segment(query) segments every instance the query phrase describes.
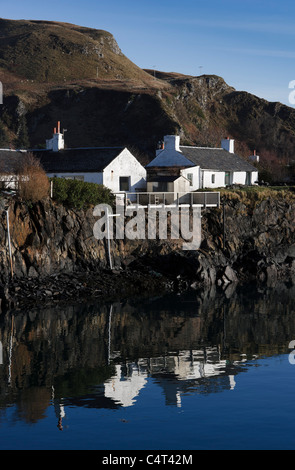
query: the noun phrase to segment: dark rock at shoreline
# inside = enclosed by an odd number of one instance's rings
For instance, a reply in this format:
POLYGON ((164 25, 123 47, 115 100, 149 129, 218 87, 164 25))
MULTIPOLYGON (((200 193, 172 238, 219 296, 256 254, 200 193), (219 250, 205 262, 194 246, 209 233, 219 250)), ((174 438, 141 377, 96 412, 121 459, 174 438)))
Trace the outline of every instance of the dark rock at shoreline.
MULTIPOLYGON (((12 280, 7 245, 7 235, 6 220, 0 218, 0 289, 1 310, 35 302, 56 302, 94 298, 115 298, 152 293, 161 293, 171 290, 179 292, 189 289, 201 289, 215 286, 226 290, 231 284, 251 282, 271 286, 282 279, 295 284, 295 199, 280 197, 248 202, 236 197, 226 200, 224 221, 222 208, 210 209, 202 212, 202 243, 198 251, 182 251, 182 240, 111 240, 111 247, 114 269, 109 269, 108 251, 104 240, 96 240, 93 235, 93 227, 96 220, 91 209, 84 211, 70 210, 49 200, 29 206, 19 201, 10 200, 10 223, 12 247, 13 275, 12 280)), ((0 210, 8 202, 0 199, 0 210)))
POLYGON ((0 312, 8 309, 26 306, 36 304, 59 303, 73 301, 85 301, 93 299, 117 299, 137 295, 143 295, 147 292, 153 293, 160 290, 165 291, 173 290, 173 283, 161 276, 156 277, 151 274, 125 270, 112 270, 106 269, 99 272, 88 273, 84 272, 65 274, 59 274, 48 276, 44 278, 36 277, 23 279, 14 277, 9 283, 4 286, 0 286, 0 297, 2 301, 0 312))

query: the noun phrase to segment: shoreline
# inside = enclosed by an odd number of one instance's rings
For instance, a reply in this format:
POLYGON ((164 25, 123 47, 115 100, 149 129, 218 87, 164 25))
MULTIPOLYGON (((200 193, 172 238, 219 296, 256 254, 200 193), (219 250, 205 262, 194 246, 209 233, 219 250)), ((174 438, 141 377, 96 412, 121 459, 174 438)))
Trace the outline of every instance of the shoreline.
POLYGON ((127 269, 115 269, 111 271, 110 269, 101 269, 100 271, 90 272, 59 273, 41 278, 17 278, 15 277, 3 286, 0 293, 0 314, 10 310, 21 309, 30 307, 55 305, 72 302, 81 302, 97 300, 100 301, 117 300, 124 299, 140 295, 140 296, 171 292, 175 291, 175 280, 169 279, 162 275, 151 271, 146 273, 127 269))

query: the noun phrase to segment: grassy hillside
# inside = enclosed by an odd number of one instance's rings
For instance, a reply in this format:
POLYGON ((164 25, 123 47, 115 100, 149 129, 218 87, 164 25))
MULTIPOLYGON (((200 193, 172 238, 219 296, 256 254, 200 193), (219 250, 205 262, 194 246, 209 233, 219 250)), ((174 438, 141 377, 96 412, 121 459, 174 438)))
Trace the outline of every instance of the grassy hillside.
POLYGON ((16 21, 0 19, 0 77, 4 91, 4 104, 0 108, 0 146, 20 146, 29 140, 31 147, 43 146, 50 135, 58 119, 66 130, 65 141, 67 146, 126 145, 137 150, 143 161, 153 158, 157 143, 167 133, 180 133, 182 145, 219 146, 222 138, 229 135, 236 140, 236 151, 246 159, 255 149, 260 156, 265 175, 272 173, 279 179, 293 171, 295 159, 295 110, 279 103, 271 103, 245 92, 236 91, 220 77, 203 75, 199 77, 186 76, 180 73, 140 69, 123 54, 113 36, 109 32, 63 23, 43 21, 16 21))
POLYGON ((0 68, 19 77, 38 82, 46 82, 62 83, 69 80, 104 78, 134 79, 150 81, 150 76, 130 61, 121 51, 113 36, 106 31, 87 28, 65 23, 42 21, 17 21, 0 19, 0 68))

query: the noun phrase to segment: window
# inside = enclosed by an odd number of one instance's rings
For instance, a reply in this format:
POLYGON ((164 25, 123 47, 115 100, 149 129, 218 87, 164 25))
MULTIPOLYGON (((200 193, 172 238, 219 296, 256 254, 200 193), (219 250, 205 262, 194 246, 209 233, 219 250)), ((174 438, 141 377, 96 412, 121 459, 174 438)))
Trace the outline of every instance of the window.
POLYGON ((212 174, 211 177, 211 183, 214 184, 215 184, 215 174, 212 174))
POLYGON ((192 173, 188 173, 187 176, 188 181, 189 179, 190 185, 191 187, 193 184, 193 174, 192 173))
POLYGON ((120 191, 129 191, 130 187, 130 177, 120 177, 119 179, 119 183, 120 191))

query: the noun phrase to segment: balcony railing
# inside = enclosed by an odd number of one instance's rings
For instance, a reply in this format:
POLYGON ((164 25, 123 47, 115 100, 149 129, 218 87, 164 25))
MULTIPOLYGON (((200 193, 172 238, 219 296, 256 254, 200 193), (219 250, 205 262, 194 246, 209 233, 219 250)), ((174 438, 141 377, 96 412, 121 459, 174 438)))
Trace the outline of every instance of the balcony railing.
POLYGON ((177 192, 179 193, 171 192, 129 192, 127 193, 116 193, 116 199, 118 204, 124 204, 126 208, 131 207, 170 206, 176 207, 181 206, 192 206, 190 207, 198 206, 203 208, 210 207, 220 207, 220 192, 177 192))

